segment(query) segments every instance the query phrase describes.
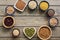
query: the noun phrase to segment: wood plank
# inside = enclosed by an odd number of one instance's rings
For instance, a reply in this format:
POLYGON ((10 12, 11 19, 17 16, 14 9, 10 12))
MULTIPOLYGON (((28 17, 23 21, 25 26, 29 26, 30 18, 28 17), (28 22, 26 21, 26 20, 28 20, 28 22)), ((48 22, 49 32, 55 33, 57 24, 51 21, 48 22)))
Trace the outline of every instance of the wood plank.
MULTIPOLYGON (((17 0, 3 0, 5 1, 1 0, 0 1, 0 5, 14 5, 17 0)), ((60 0, 45 0, 48 1, 50 5, 60 5, 60 0)), ((42 1, 44 0, 37 0, 38 4, 42 1)), ((29 0, 24 0, 26 2, 29 0)))
MULTIPOLYGON (((1 38, 8 37, 6 38, 12 37, 12 29, 9 29, 9 30, 2 27, 0 27, 0 36, 1 38)), ((59 38, 60 36, 60 27, 57 27, 53 30, 52 28, 53 35, 52 33, 52 39, 54 37, 59 38)), ((23 28, 26 27, 27 27, 27 26, 22 27, 23 26, 18 27, 18 26, 13 27, 16 28, 20 29, 20 33, 19 37, 24 38, 25 38, 25 37, 23 33, 23 28)), ((37 31, 38 31, 38 28, 40 27, 35 27, 37 31)), ((37 37, 37 33, 34 37, 35 39, 37 37)), ((28 26, 28 27, 33 27, 35 26, 28 26)))
MULTIPOLYGON (((28 17, 23 16, 25 17, 15 17, 15 20, 16 22, 14 26, 39 26, 44 25, 48 25, 48 21, 49 19, 45 17, 32 17, 26 16, 28 17)), ((0 17, 0 26, 2 26, 2 21, 3 17, 0 17)), ((58 18, 59 22, 58 26, 60 26, 60 17, 59 16, 55 17, 58 18)))
POLYGON ((15 0, 0 0, 0 5, 9 5, 7 4, 12 5, 17 1, 15 0))
POLYGON ((50 5, 60 5, 60 0, 45 0, 48 1, 50 5))
MULTIPOLYGON (((30 40, 26 38, 25 38, 0 38, 0 40, 30 40)), ((40 40, 37 38, 32 38, 34 39, 30 39, 32 40, 40 40)))
POLYGON ((58 15, 56 16, 60 16, 60 12, 59 9, 60 11, 60 6, 50 6, 49 9, 51 9, 55 10, 55 16, 58 15))
MULTIPOLYGON (((17 0, 3 0, 5 1, 1 0, 0 1, 0 5, 14 5, 15 4, 17 0)), ((27 3, 28 3, 29 0, 22 0, 27 3)))
MULTIPOLYGON (((46 18, 44 17, 15 17, 16 21, 15 27, 16 26, 38 26, 48 24, 48 22, 46 18)), ((2 26, 2 22, 1 22, 3 18, 4 17, 0 17, 0 26, 2 26)))
POLYGON ((47 19, 44 17, 17 17, 19 18, 15 17, 16 18, 17 18, 15 26, 38 26, 48 24, 47 19))
MULTIPOLYGON (((14 16, 44 16, 46 15, 40 12, 39 11, 38 7, 35 11, 32 12, 28 10, 28 6, 23 13, 22 11, 22 13, 16 10, 15 11, 14 16)), ((58 10, 60 10, 60 6, 50 6, 49 10, 50 9, 54 9, 56 13, 55 16, 59 16, 60 15, 60 11, 58 10)), ((5 11, 6 6, 0 6, 0 15, 2 15, 2 16, 6 14, 5 11)))
MULTIPOLYGON (((30 40, 26 38, 25 38, 0 38, 0 40, 30 40)), ((51 40, 60 40, 60 38, 50 38, 52 39, 48 39, 51 40)), ((34 39, 30 39, 32 40, 41 40, 37 38, 32 38, 34 39)))
MULTIPOLYGON (((27 16, 28 16, 32 15, 33 17, 33 15, 38 16, 44 15, 40 13, 38 9, 32 12, 28 10, 28 9, 27 7, 23 13, 22 11, 22 13, 16 10, 15 11, 14 16, 22 16, 20 15, 24 16, 22 15, 27 16), (40 15, 40 14, 41 14, 42 15, 40 15)), ((6 6, 0 6, 0 15, 5 15, 6 14, 5 11, 6 6)))
MULTIPOLYGON (((5 11, 6 5, 12 5, 13 6, 16 1, 17 0, 0 0, 0 40, 30 40, 28 39, 24 36, 23 31, 22 31, 24 27, 35 27, 37 31, 39 27, 39 26, 44 25, 48 25, 48 20, 45 15, 46 14, 41 14, 38 9, 38 7, 34 12, 30 12, 28 9, 28 7, 26 7, 25 11, 22 13, 16 10, 15 9, 15 13, 14 16, 16 20, 16 24, 14 25, 15 27, 14 28, 19 28, 20 29, 20 33, 22 33, 18 36, 20 37, 18 38, 13 39, 15 38, 10 38, 12 37, 11 33, 13 28, 11 29, 8 30, 8 29, 3 28, 2 23, 3 16, 6 14, 5 11)), ((53 9, 54 9, 56 13, 54 17, 57 17, 59 21, 59 23, 57 27, 55 29, 54 27, 54 31, 52 28, 53 33, 52 38, 49 40, 60 40, 60 0, 45 0, 48 1, 51 6, 49 7, 53 9)), ((37 37, 37 33, 32 40, 39 40, 37 37)), ((38 4, 43 0, 37 0, 38 4)), ((29 0, 24 0, 26 2, 29 0)))

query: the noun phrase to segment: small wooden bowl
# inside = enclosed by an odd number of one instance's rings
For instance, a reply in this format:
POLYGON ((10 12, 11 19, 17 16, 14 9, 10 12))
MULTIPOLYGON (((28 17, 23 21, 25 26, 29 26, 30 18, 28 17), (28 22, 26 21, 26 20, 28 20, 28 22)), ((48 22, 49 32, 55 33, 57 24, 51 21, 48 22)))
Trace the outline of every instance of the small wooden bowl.
POLYGON ((41 26, 38 30, 37 34, 40 39, 44 40, 48 40, 52 35, 52 31, 50 27, 46 25, 42 25, 44 26, 41 26), (47 27, 50 31, 51 33, 49 37, 45 39, 42 38, 39 34, 39 30, 44 27, 47 27))
POLYGON ((3 21, 3 26, 6 28, 12 28, 14 26, 15 22, 15 21, 14 17, 10 16, 6 16, 6 17, 4 17, 2 21, 3 21), (10 26, 6 26, 4 22, 5 18, 7 18, 7 17, 11 17, 13 20, 13 24, 10 26))

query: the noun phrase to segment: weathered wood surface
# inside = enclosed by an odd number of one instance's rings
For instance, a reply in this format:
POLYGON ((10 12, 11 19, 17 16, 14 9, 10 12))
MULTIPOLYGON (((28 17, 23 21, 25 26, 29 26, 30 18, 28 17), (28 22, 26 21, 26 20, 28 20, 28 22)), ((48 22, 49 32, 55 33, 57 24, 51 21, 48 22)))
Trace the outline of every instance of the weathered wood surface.
MULTIPOLYGON (((37 31, 39 27, 39 26, 44 25, 48 25, 48 19, 45 14, 41 14, 38 9, 38 7, 35 11, 31 12, 28 10, 28 7, 26 7, 25 11, 22 13, 16 10, 15 9, 15 14, 13 16, 15 17, 16 21, 16 23, 12 29, 8 29, 10 30, 3 28, 2 24, 2 20, 6 13, 5 14, 5 9, 7 6, 8 5, 12 5, 13 6, 16 1, 17 0, 0 0, 0 40, 28 40, 24 35, 22 30, 23 30, 24 27, 35 27, 37 31), (11 33, 13 28, 18 28, 20 29, 20 33, 21 33, 19 37, 17 38, 12 38, 12 34, 11 33)), ((55 15, 54 17, 57 17, 59 21, 59 23, 57 27, 55 29, 54 27, 54 31, 52 28, 53 34, 50 40, 60 40, 60 0, 45 0, 49 2, 50 6, 49 8, 54 9, 56 14, 55 15)), ((39 38, 37 38, 37 33, 32 40, 39 40, 39 38)), ((37 0, 37 1, 39 5, 40 1, 43 1, 41 0, 37 0)), ((24 0, 26 2, 30 0, 24 0)))
MULTIPOLYGON (((0 5, 15 5, 13 4, 17 1, 15 0, 0 0, 0 5)), ((50 5, 60 5, 60 0, 45 0, 48 1, 50 5)), ((44 1, 42 0, 37 0, 37 1, 39 5, 40 1, 44 1)), ((24 0, 26 2, 30 0, 24 0)))
MULTIPOLYGON (((7 37, 12 37, 12 34, 11 33, 13 29, 8 29, 10 30, 6 29, 2 28, 4 27, 0 27, 0 37, 4 37, 2 38, 7 37)), ((53 35, 51 36, 57 38, 58 37, 59 39, 60 35, 60 32, 59 34, 60 30, 60 27, 56 27, 55 29, 52 29, 53 35)), ((16 28, 20 29, 20 36, 18 37, 25 38, 24 34, 23 33, 23 28, 25 27, 21 26, 17 26, 13 27, 16 28)), ((38 32, 39 27, 35 26, 37 27, 33 26, 29 26, 30 27, 35 27, 38 32)), ((33 37, 37 38, 37 32, 36 35, 33 37)), ((27 27, 28 27, 28 26, 24 26, 27 27)))
MULTIPOLYGON (((26 38, 0 38, 0 40, 29 40, 26 38)), ((60 40, 60 38, 50 38, 52 39, 48 39, 51 40, 60 40)), ((37 38, 32 38, 34 39, 30 39, 33 40, 40 40, 37 38)))
MULTIPOLYGON (((16 10, 15 11, 14 16, 34 16, 32 15, 37 16, 46 16, 42 13, 43 14, 40 13, 38 8, 34 11, 32 12, 28 10, 28 8, 27 6, 24 12, 22 12, 22 13, 16 10)), ((60 11, 58 10, 60 10, 60 6, 52 6, 52 5, 48 8, 50 9, 54 9, 56 13, 55 16, 59 16, 60 15, 60 11)), ((5 12, 5 8, 8 6, 0 6, 0 15, 4 16, 6 13, 5 12)))
MULTIPOLYGON (((44 25, 48 25, 48 19, 45 17, 15 17, 16 21, 15 19, 16 22, 14 26, 39 26, 44 25)), ((2 22, 1 22, 3 19, 3 17, 0 17, 0 26, 2 26, 2 22)), ((60 26, 60 20, 59 23, 57 26, 60 26)), ((55 17, 58 18, 59 21, 60 17, 58 16, 59 17, 55 17)))

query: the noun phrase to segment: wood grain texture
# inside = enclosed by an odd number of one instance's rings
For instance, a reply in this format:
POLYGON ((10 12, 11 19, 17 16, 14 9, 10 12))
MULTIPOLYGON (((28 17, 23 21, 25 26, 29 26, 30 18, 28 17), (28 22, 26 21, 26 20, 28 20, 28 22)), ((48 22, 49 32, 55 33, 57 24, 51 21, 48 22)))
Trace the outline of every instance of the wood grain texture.
MULTIPOLYGON (((15 21, 16 21, 14 26, 39 26, 44 25, 48 25, 48 23, 49 19, 45 17, 28 17, 30 16, 26 17, 25 16, 23 17, 15 17, 15 21)), ((2 23, 3 17, 0 17, 0 26, 2 26, 2 23)), ((60 26, 60 17, 58 16, 59 17, 55 17, 59 20, 59 24, 56 26, 60 26)))
MULTIPOLYGON (((48 22, 46 18, 44 17, 15 17, 16 24, 14 25, 17 26, 38 26, 48 24, 48 22)), ((0 26, 2 26, 2 22, 1 22, 3 19, 3 17, 0 17, 0 26)))
MULTIPOLYGON (((0 5, 14 5, 15 4, 17 0, 0 0, 0 5)), ((29 0, 22 0, 27 3, 28 3, 29 0)))
MULTIPOLYGON (((15 26, 34 26, 47 25, 48 24, 48 20, 45 19, 47 18, 41 17, 15 17, 15 22, 16 20, 15 26)), ((2 23, 3 17, 0 17, 0 26, 2 26, 2 23)), ((60 21, 59 20, 59 22, 60 22, 60 21)))
MULTIPOLYGON (((26 38, 25 38, 0 38, 0 40, 30 40, 26 38)), ((48 39, 51 40, 60 40, 60 38, 50 38, 52 39, 48 39)), ((41 40, 37 38, 32 38, 34 39, 30 39, 32 40, 41 40)))
MULTIPOLYGON (((14 5, 16 1, 17 0, 0 0, 0 5, 14 5)), ((60 4, 60 0, 45 0, 48 1, 50 5, 60 5, 59 2, 60 4)), ((44 0, 37 0, 38 4, 42 1, 44 0)), ((24 0, 26 2, 30 0, 24 0)))
POLYGON ((50 5, 60 5, 60 0, 45 0, 48 1, 50 5))
MULTIPOLYGON (((25 38, 24 34, 23 33, 23 28, 25 27, 19 26, 21 27, 16 26, 13 28, 8 30, 8 29, 3 28, 3 27, 4 26, 0 27, 0 38, 5 38, 6 37, 7 38, 12 37, 12 31, 14 28, 18 28, 20 30, 20 34, 19 37, 24 38, 25 38)), ((60 32, 59 34, 60 30, 60 27, 56 27, 55 29, 52 29, 53 34, 52 32, 52 38, 55 38, 53 37, 58 38, 60 37, 60 32)), ((37 27, 35 27, 37 31, 38 31, 39 27, 36 26, 37 27)), ((34 26, 24 26, 27 27, 34 27, 34 26)), ((37 38, 37 34, 33 37, 36 38, 37 38)))
MULTIPOLYGON (((15 17, 16 23, 12 29, 7 29, 3 28, 2 24, 2 20, 6 13, 5 14, 5 9, 8 5, 12 5, 13 6, 15 4, 16 0, 0 0, 0 40, 30 40, 28 39, 26 38, 23 33, 23 28, 26 27, 35 27, 37 31, 38 29, 41 25, 48 25, 48 19, 44 13, 40 13, 38 8, 34 11, 32 12, 28 10, 28 7, 25 7, 27 8, 23 11, 25 12, 22 12, 22 13, 15 9, 15 13, 12 15, 15 17), (11 33, 13 29, 13 28, 17 28, 20 29, 20 33, 21 33, 18 38, 12 38, 12 34, 11 33)), ((49 8, 52 9, 54 9, 56 14, 55 13, 54 17, 57 17, 59 21, 59 23, 57 27, 53 29, 52 30, 53 33, 51 39, 48 40, 60 40, 60 0, 45 0, 49 2, 50 6, 49 8)), ((31 40, 41 40, 37 37, 37 33, 31 40)), ((39 6, 39 3, 43 0, 37 0, 39 6)), ((23 0, 27 3, 28 3, 29 0, 23 0)))
MULTIPOLYGON (((44 14, 40 14, 40 16, 38 16, 39 14, 28 14, 29 12, 27 13, 27 11, 26 11, 27 9, 23 13, 19 14, 20 12, 18 12, 17 11, 15 12, 14 16, 16 20, 16 24, 14 26, 17 28, 19 28, 21 30, 21 35, 19 37, 21 37, 23 40, 28 40, 28 39, 24 39, 26 37, 23 35, 22 29, 27 26, 27 27, 30 27, 30 26, 35 26, 37 30, 39 27, 36 26, 47 25, 48 24, 48 20, 44 14), (27 15, 26 14, 27 13, 27 15), (33 15, 35 15, 33 16, 33 15), (25 13, 26 12, 26 13, 25 13), (25 16, 24 16, 25 15, 25 16), (29 16, 30 15, 30 16, 29 16), (23 37, 24 37, 24 38, 23 37)), ((1 34, 0 37, 2 37, 1 40, 4 40, 2 38, 5 38, 5 37, 12 37, 11 32, 12 32, 12 29, 9 30, 6 30, 7 29, 1 28, 0 32, 1 31, 0 34, 1 34)), ((51 39, 49 40, 59 40, 60 34, 59 32, 60 32, 60 27, 57 27, 53 30, 53 34, 52 37, 54 37, 54 38, 51 39), (57 37, 56 39, 55 37, 57 37)), ((1 12, 2 12, 2 17, 0 13, 0 25, 2 27, 2 22, 1 21, 2 21, 3 17, 5 15, 3 10, 5 10, 5 8, 4 7, 6 7, 6 6, 1 6, 1 9, 0 10, 2 10, 1 12)), ((57 17, 58 18, 58 21, 60 18, 58 13, 60 13, 59 11, 57 12, 57 10, 59 10, 59 9, 57 9, 58 8, 58 6, 55 7, 54 6, 50 7, 50 8, 54 9, 56 11, 55 17, 57 17), (53 8, 52 7, 53 7, 53 8)), ((6 38, 7 40, 11 40, 9 38, 6 38)), ((58 26, 60 26, 60 21, 59 21, 59 25, 58 26)), ((32 40, 35 40, 35 38, 33 38, 32 40)), ((37 37, 37 35, 34 36, 34 37, 37 37)), ((17 40, 19 40, 18 38, 17 40)), ((35 13, 35 12, 34 12, 35 13)), ((37 13, 37 12, 36 13, 37 13)), ((36 40, 37 40, 37 39, 36 40)))
MULTIPOLYGON (((25 7, 27 8, 23 11, 25 12, 20 12, 16 10, 15 11, 14 16, 45 16, 45 14, 38 11, 40 10, 38 8, 34 11, 33 12, 29 11, 28 7, 25 7)), ((49 9, 54 9, 56 13, 55 16, 59 16, 60 15, 60 11, 58 10, 60 10, 60 6, 50 6, 49 9)), ((8 6, 0 6, 0 15, 4 16, 6 13, 5 12, 5 8, 8 6)))

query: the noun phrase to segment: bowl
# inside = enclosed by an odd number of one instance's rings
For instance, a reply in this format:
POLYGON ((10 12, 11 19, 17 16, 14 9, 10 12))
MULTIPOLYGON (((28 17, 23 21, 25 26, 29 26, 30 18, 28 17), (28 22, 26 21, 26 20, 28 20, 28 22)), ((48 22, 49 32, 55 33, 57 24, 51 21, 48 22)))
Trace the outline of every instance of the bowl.
POLYGON ((38 30, 37 34, 39 38, 43 40, 48 40, 52 36, 52 31, 51 28, 48 26, 47 25, 40 26, 40 28, 38 30), (41 28, 48 28, 50 33, 49 36, 46 36, 47 34, 46 34, 47 32, 46 32, 46 29, 45 29, 45 31, 43 31, 43 32, 41 31, 42 32, 42 34, 39 32, 41 30, 41 28), (47 37, 47 38, 43 38, 41 36, 42 35, 43 37, 47 37), (44 32, 46 32, 46 33, 44 34, 44 32), (40 33, 40 34, 39 33, 40 33), (41 34, 41 35, 40 34, 41 34), (43 35, 42 34, 43 34, 43 35))
POLYGON ((12 28, 14 26, 15 22, 15 21, 14 17, 10 16, 5 16, 3 19, 3 26, 6 28, 12 28), (10 24, 9 25, 9 23, 10 23, 10 24))
POLYGON ((56 27, 59 24, 59 20, 57 18, 53 17, 49 19, 48 23, 50 27, 56 27), (53 24, 51 23, 54 22, 53 24), (55 19, 55 21, 53 21, 55 19), (56 23, 55 21, 57 21, 56 23), (51 21, 52 20, 52 22, 51 21), (53 25, 53 24, 55 24, 53 25))
POLYGON ((11 15, 15 13, 14 7, 8 5, 5 9, 5 13, 8 13, 6 14, 11 15))
POLYGON ((32 39, 36 33, 36 31, 35 27, 25 27, 23 30, 24 35, 29 39, 32 39), (32 32, 34 33, 31 33, 32 32))
MULTIPOLYGON (((17 0, 15 4, 14 3, 14 8, 15 8, 20 11, 23 12, 27 5, 27 4, 28 3, 23 0, 17 0), (20 1, 21 1, 25 4, 23 8, 24 9, 21 9, 17 8, 16 4, 20 1)), ((20 4, 19 3, 19 5, 20 5, 20 4)))
POLYGON ((20 30, 18 28, 14 28, 12 31, 12 36, 14 37, 18 37, 20 34, 20 30))
POLYGON ((49 7, 49 3, 46 1, 41 1, 39 5, 39 10, 43 12, 47 11, 49 7), (48 8, 43 10, 43 8, 42 10, 40 6, 42 2, 44 2, 48 4, 48 8))

